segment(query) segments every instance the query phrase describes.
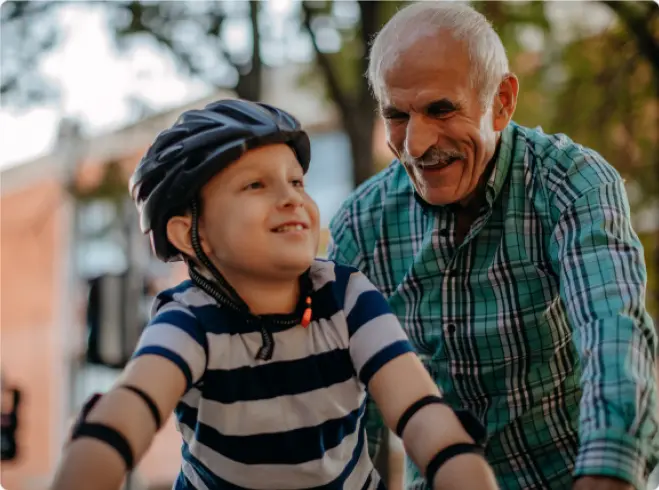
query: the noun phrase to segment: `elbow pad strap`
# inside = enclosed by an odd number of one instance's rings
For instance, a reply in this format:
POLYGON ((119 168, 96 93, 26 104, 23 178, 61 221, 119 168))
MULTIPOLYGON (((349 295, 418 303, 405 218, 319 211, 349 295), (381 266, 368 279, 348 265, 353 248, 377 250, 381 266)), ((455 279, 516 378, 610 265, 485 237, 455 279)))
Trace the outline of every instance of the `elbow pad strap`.
POLYGON ((72 435, 71 440, 77 439, 81 437, 87 437, 99 440, 111 446, 117 451, 124 461, 128 472, 133 468, 133 452, 127 440, 120 432, 115 429, 100 423, 91 423, 83 422, 76 427, 72 435))
POLYGON ((475 444, 457 443, 448 446, 438 452, 428 464, 426 470, 426 478, 430 488, 432 488, 435 476, 442 465, 450 459, 460 454, 469 453, 473 453, 482 456, 484 455, 484 450, 482 446, 475 444))
MULTIPOLYGON (((475 442, 479 445, 484 445, 487 439, 487 431, 485 427, 477 418, 473 413, 468 410, 458 409, 460 410, 453 410, 464 429, 475 442)), ((408 423, 418 410, 427 405, 436 403, 439 404, 446 404, 443 398, 433 395, 428 395, 418 400, 408 407, 404 412, 397 423, 395 432, 398 437, 402 438, 403 431, 408 423)))
POLYGON ((410 420, 420 409, 427 405, 436 403, 441 404, 445 404, 445 401, 441 397, 433 395, 429 395, 421 398, 408 407, 401 416, 396 426, 395 432, 398 437, 402 438, 403 431, 410 420))
POLYGON ((157 432, 161 427, 161 419, 159 410, 157 406, 151 397, 146 393, 142 390, 134 386, 130 385, 121 385, 118 387, 130 390, 139 396, 145 403, 149 409, 151 413, 155 423, 157 432))

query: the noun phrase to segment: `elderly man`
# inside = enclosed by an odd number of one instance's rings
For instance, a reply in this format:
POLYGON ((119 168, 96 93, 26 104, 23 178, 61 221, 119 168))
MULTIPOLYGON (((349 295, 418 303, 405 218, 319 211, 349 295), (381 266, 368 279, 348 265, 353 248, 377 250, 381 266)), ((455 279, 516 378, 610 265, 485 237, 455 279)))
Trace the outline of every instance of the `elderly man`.
MULTIPOLYGON (((368 76, 385 122, 388 144, 397 159, 386 169, 358 188, 332 220, 330 258, 359 268, 385 293, 422 359, 451 406, 469 408, 488 426, 487 456, 503 489, 643 490, 649 469, 656 464, 659 446, 654 367, 657 347, 653 324, 645 308, 646 271, 642 247, 630 224, 630 213, 622 178, 601 156, 561 135, 551 135, 513 123, 519 82, 511 72, 502 42, 483 16, 468 7, 452 2, 421 2, 401 10, 381 31, 373 43, 368 76)), ((423 488, 416 468, 408 468, 409 488, 423 488)), ((377 431, 370 427, 371 442, 376 442, 377 431)), ((377 415, 371 411, 371 426, 377 425, 377 415)))

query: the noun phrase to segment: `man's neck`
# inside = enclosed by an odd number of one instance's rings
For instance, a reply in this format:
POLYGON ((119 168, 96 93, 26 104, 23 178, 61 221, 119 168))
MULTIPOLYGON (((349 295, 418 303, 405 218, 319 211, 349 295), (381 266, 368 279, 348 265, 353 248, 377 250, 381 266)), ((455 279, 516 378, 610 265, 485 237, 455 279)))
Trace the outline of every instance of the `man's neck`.
POLYGON ((474 191, 460 201, 456 203, 456 212, 465 212, 468 214, 479 211, 481 207, 485 202, 487 185, 494 169, 499 154, 500 138, 499 138, 496 145, 496 149, 492 157, 488 162, 484 170, 474 191))
POLYGON ((455 237, 457 243, 462 244, 472 225, 481 213, 481 209, 486 201, 487 189, 487 185, 490 178, 498 157, 499 142, 498 141, 496 151, 486 167, 475 190, 469 196, 451 206, 456 216, 456 232, 455 237))

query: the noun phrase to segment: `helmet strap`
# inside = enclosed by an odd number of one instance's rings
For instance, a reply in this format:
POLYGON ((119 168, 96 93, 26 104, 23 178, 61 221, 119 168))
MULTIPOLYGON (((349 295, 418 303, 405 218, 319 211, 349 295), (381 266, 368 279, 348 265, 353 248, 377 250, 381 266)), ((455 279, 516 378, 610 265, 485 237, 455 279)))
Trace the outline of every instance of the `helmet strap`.
POLYGON ((192 216, 191 239, 191 243, 197 259, 210 274, 214 281, 211 281, 202 274, 192 260, 187 261, 191 279, 194 283, 217 301, 239 311, 249 311, 249 307, 230 284, 225 279, 203 250, 199 234, 199 198, 194 198, 191 204, 192 216))

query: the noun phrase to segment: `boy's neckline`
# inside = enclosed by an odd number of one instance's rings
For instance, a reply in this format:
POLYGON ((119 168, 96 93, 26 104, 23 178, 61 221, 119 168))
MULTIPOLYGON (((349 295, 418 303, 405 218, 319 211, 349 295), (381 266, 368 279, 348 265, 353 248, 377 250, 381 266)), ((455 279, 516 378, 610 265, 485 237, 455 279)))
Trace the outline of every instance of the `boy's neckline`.
POLYGON ((305 310, 308 307, 307 298, 313 295, 313 288, 310 276, 310 269, 309 269, 299 277, 299 289, 300 293, 294 310, 289 313, 277 313, 255 314, 250 311, 248 306, 238 294, 238 298, 231 298, 224 292, 222 288, 216 288, 216 292, 220 297, 220 301, 205 287, 203 283, 199 283, 192 278, 188 280, 193 286, 205 292, 214 302, 218 307, 227 308, 235 314, 242 316, 247 321, 255 321, 274 324, 281 326, 294 326, 300 324, 305 310), (237 299, 243 304, 235 304, 237 299))

